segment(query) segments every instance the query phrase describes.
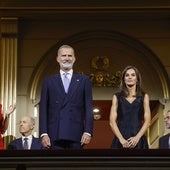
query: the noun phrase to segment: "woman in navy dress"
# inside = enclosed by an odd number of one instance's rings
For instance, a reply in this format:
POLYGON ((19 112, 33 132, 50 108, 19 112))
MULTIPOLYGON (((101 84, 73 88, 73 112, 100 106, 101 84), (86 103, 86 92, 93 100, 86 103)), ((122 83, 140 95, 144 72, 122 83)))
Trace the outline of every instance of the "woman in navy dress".
POLYGON ((149 98, 148 94, 144 93, 142 89, 141 75, 140 74, 137 68, 133 66, 127 66, 122 73, 122 78, 120 86, 121 90, 120 92, 114 94, 113 96, 111 109, 110 114, 110 125, 112 130, 114 134, 114 138, 112 142, 111 148, 130 148, 147 149, 148 147, 148 143, 146 138, 145 133, 149 126, 151 117, 149 102, 149 98))

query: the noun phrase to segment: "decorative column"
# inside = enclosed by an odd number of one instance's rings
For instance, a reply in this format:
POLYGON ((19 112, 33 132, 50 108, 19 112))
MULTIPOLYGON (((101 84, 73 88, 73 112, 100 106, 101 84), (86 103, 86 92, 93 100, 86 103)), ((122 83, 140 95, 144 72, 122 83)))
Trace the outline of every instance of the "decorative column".
MULTIPOLYGON (((18 18, 8 18, 4 17, 6 18, 0 18, 0 68, 0 95, 0 103, 2 103, 3 109, 4 110, 6 110, 12 103, 12 105, 16 102, 17 78, 17 60, 18 50, 17 52, 18 44, 18 18)), ((15 112, 11 115, 10 119, 8 129, 4 136, 8 135, 12 135, 15 136, 16 130, 16 116, 15 112)))

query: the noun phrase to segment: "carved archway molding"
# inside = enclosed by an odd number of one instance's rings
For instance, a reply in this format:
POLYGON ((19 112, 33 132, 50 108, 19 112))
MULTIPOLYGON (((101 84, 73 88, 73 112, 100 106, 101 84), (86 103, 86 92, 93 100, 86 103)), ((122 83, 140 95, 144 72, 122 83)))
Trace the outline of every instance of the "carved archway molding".
POLYGON ((116 41, 123 44, 126 44, 126 46, 135 50, 139 52, 144 59, 147 62, 151 69, 154 69, 157 74, 158 80, 159 78, 161 83, 163 94, 163 98, 165 99, 169 99, 169 89, 168 85, 169 81, 168 76, 162 64, 158 58, 149 48, 139 41, 133 38, 121 33, 112 31, 104 30, 91 30, 93 31, 88 31, 79 33, 66 38, 66 39, 62 40, 57 43, 47 51, 45 55, 41 57, 41 59, 35 68, 32 75, 31 80, 29 85, 28 94, 30 94, 30 98, 33 102, 35 104, 39 102, 39 98, 40 90, 41 83, 45 76, 46 76, 53 73, 57 68, 57 63, 55 62, 54 61, 56 53, 56 49, 62 44, 70 44, 74 47, 76 48, 76 45, 82 42, 87 40, 100 39, 111 40, 116 41))

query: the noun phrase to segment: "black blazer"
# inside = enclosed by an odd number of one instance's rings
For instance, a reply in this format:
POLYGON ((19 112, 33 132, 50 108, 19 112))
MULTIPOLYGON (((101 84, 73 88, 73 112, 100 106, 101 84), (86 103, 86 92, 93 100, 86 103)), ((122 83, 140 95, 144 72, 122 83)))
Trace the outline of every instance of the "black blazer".
POLYGON ((159 148, 162 149, 169 149, 169 141, 170 133, 166 135, 161 137, 159 140, 159 148))
MULTIPOLYGON (((9 144, 7 149, 12 150, 24 150, 22 142, 22 138, 21 137, 19 138, 14 140, 9 143, 11 144, 9 144)), ((43 149, 43 147, 41 143, 41 140, 39 138, 35 138, 34 135, 32 139, 31 150, 36 150, 43 149)))

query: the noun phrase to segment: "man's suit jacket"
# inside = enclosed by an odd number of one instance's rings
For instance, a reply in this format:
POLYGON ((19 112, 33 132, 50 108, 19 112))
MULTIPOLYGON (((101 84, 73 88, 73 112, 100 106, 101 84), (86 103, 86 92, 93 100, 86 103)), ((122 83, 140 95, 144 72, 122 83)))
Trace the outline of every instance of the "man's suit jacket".
POLYGON ((82 136, 83 132, 87 132, 92 134, 93 126, 93 122, 92 99, 92 90, 90 81, 88 76, 80 74, 73 73, 68 92, 69 93, 65 94, 64 88, 60 74, 59 72, 58 74, 51 76, 47 77, 44 82, 42 87, 40 105, 40 134, 47 133, 49 136, 52 142, 59 140, 80 141, 82 136))
MULTIPOLYGON (((11 150, 24 150, 22 140, 22 138, 17 138, 19 139, 16 139, 10 142, 9 146, 8 144, 8 149, 11 150)), ((43 147, 41 143, 41 140, 39 138, 35 138, 33 135, 31 147, 30 149, 33 150, 38 150, 43 149, 43 147)))
POLYGON ((168 135, 162 136, 159 140, 159 148, 162 149, 169 149, 169 140, 170 134, 166 134, 168 135))

